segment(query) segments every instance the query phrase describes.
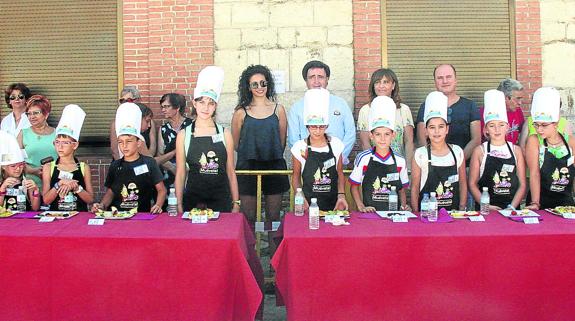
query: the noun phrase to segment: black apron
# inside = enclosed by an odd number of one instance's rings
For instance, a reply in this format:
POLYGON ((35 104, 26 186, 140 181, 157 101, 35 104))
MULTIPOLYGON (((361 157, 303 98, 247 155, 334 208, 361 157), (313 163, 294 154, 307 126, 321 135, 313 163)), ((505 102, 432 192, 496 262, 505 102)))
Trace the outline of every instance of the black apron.
MULTIPOLYGON (((508 142, 505 142, 509 150, 511 157, 507 159, 490 156, 491 148, 489 140, 487 143, 487 155, 485 160, 484 171, 478 182, 480 191, 482 191, 483 187, 487 187, 490 197, 490 205, 494 205, 505 209, 512 201, 516 193, 519 186, 519 180, 517 176, 516 160, 512 148, 508 142)), ((479 209, 479 204, 476 203, 476 209, 479 209)))
POLYGON ((390 152, 393 160, 393 164, 389 165, 373 160, 375 151, 372 151, 362 183, 362 193, 364 205, 373 207, 379 211, 385 211, 389 210, 389 195, 391 192, 391 187, 395 185, 397 193, 403 187, 399 175, 397 167, 397 163, 393 151, 390 152))
POLYGON ((573 177, 575 177, 575 165, 566 166, 568 159, 572 156, 570 147, 564 137, 560 135, 567 149, 568 154, 561 158, 556 158, 548 149, 546 140, 544 140, 545 150, 544 161, 540 169, 541 184, 540 193, 540 209, 551 208, 559 206, 571 206, 575 205, 573 199, 572 190, 573 192, 573 177))
MULTIPOLYGON (((60 198, 60 195, 58 194, 55 199, 50 205, 50 210, 67 211, 88 211, 87 204, 76 194, 71 192, 66 196, 74 198, 70 201, 74 204, 71 208, 67 208, 64 204, 65 198, 60 198)), ((86 189, 84 177, 82 173, 78 159, 74 158, 77 165, 77 169, 72 172, 72 179, 78 181, 78 184, 86 189)), ((55 162, 54 170, 51 176, 50 186, 54 186, 54 184, 60 180, 59 176, 60 172, 57 165, 59 164, 60 158, 58 158, 55 162)))
POLYGON ((199 137, 194 136, 196 122, 191 123, 191 134, 190 144, 186 158, 189 170, 188 171, 187 180, 183 203, 185 212, 196 207, 205 207, 222 212, 230 212, 232 204, 228 177, 226 169, 227 161, 227 151, 224 142, 224 132, 220 133, 216 124, 216 135, 211 136, 199 137))
POLYGON ((435 192, 436 194, 438 209, 443 208, 447 210, 459 210, 459 181, 457 163, 456 157, 449 143, 448 146, 449 150, 454 160, 454 165, 448 166, 433 166, 431 163, 431 152, 430 145, 427 145, 428 163, 428 175, 426 183, 419 193, 419 199, 422 200, 424 193, 428 193, 435 192))
POLYGON ((137 168, 144 170, 143 164, 147 166, 144 161, 144 157, 141 156, 133 162, 128 163, 121 157, 119 165, 116 169, 114 175, 115 178, 111 186, 114 196, 111 206, 115 207, 121 211, 128 211, 136 207, 139 212, 149 212, 151 208, 151 202, 153 199, 156 189, 152 177, 151 170, 149 167, 147 172, 136 175, 137 168))
POLYGON ((317 198, 317 202, 320 210, 325 211, 333 210, 337 202, 338 194, 338 177, 336 161, 331 145, 326 134, 326 139, 328 142, 329 153, 316 152, 311 150, 309 136, 307 139, 307 158, 302 172, 303 190, 305 196, 309 204, 311 204, 311 198, 317 198))
MULTIPOLYGON (((8 210, 13 211, 18 211, 17 202, 17 198, 19 190, 19 187, 23 185, 21 183, 17 185, 16 185, 11 188, 7 188, 6 190, 6 194, 4 197, 4 202, 3 206, 8 210)), ((30 211, 31 209, 31 204, 28 198, 27 192, 25 190, 26 204, 26 211, 30 211)))

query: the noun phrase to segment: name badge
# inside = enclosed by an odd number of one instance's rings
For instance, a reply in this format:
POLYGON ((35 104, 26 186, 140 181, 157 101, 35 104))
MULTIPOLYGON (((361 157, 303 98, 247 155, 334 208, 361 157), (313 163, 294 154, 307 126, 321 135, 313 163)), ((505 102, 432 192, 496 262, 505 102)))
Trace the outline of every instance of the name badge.
POLYGON ((58 178, 61 179, 71 179, 73 178, 73 174, 69 172, 65 171, 60 171, 58 178))
POLYGON ((138 166, 134 168, 134 172, 136 176, 138 176, 142 174, 148 173, 149 171, 148 166, 145 164, 138 166))
POLYGON ((330 168, 335 165, 335 158, 332 158, 330 159, 326 161, 325 161, 323 165, 325 170, 326 170, 330 168))
POLYGON ((212 137, 212 142, 215 143, 223 142, 224 138, 223 134, 218 134, 210 136, 212 137))
POLYGON ((392 222, 397 223, 407 223, 408 221, 408 217, 405 215, 394 215, 392 218, 392 222))
POLYGON ((449 176, 448 181, 448 182, 453 183, 458 182, 459 180, 459 176, 457 175, 451 175, 453 176, 449 176))
POLYGON ((192 220, 190 221, 194 224, 203 224, 208 222, 207 215, 192 215, 192 220))
POLYGON ((395 181, 399 180, 399 173, 388 173, 386 177, 387 177, 388 181, 395 181))
POLYGON ((18 196, 18 194, 19 190, 14 188, 7 188, 6 191, 6 195, 9 196, 18 196))
POLYGON ((502 172, 506 172, 509 173, 513 172, 515 166, 510 164, 504 164, 502 167, 502 172))
POLYGON ((89 219, 88 224, 89 225, 95 225, 99 226, 104 225, 105 219, 95 218, 97 219, 89 219))
POLYGON ((473 222, 485 222, 485 219, 483 215, 479 215, 477 216, 469 216, 469 220, 473 222))
POLYGON ((563 218, 570 219, 575 219, 575 214, 573 213, 565 213, 561 216, 563 216, 563 218))
POLYGON ((51 216, 53 217, 44 216, 39 219, 39 222, 43 223, 52 222, 55 220, 55 217, 51 216))

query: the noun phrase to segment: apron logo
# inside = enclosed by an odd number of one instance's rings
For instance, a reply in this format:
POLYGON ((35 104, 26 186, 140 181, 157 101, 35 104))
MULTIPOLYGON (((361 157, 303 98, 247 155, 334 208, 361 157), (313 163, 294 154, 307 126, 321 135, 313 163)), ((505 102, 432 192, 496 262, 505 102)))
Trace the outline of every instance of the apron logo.
POLYGON ((453 193, 453 188, 452 183, 448 180, 443 183, 442 185, 441 181, 436 189, 437 200, 438 202, 438 207, 450 207, 452 203, 453 193))
POLYGON ((388 201, 388 199, 390 191, 390 186, 389 181, 386 176, 380 179, 378 175, 372 185, 373 189, 372 196, 372 200, 377 201, 384 201, 384 202, 388 201))
POLYGON ((218 174, 219 164, 217 163, 219 159, 214 151, 210 151, 205 154, 203 152, 199 160, 201 167, 199 171, 200 174, 205 174, 216 175, 218 174))
POLYGON ((76 205, 77 197, 73 195, 70 191, 64 198, 60 198, 57 205, 58 209, 58 210, 65 211, 71 211, 76 210, 76 205))
POLYGON ((568 167, 564 167, 560 169, 560 170, 556 168, 552 175, 552 179, 553 179, 551 187, 551 191, 558 192, 562 192, 566 189, 565 188, 569 183, 569 176, 570 178, 568 167))
POLYGON ((138 205, 139 194, 139 190, 136 184, 132 182, 127 185, 129 186, 123 185, 123 187, 121 193, 122 201, 120 205, 120 207, 127 208, 136 208, 138 205))
POLYGON ((318 168, 314 175, 313 192, 330 192, 331 190, 331 180, 329 176, 329 172, 328 174, 325 169, 320 170, 320 168, 318 168))
POLYGON ((510 194, 510 190, 511 184, 509 175, 507 171, 501 171, 499 174, 496 170, 495 173, 493 177, 493 184, 494 182, 493 189, 494 193, 500 195, 508 195, 510 194))

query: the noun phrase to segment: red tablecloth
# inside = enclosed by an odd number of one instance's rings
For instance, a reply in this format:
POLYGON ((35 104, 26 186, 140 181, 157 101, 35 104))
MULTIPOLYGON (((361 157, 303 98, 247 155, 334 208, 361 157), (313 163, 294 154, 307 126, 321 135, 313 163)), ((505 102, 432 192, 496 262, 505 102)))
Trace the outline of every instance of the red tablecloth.
POLYGON ((575 320, 575 220, 568 220, 548 214, 542 214, 544 219, 540 224, 528 225, 510 220, 496 213, 491 213, 484 222, 457 221, 450 223, 422 223, 416 218, 407 223, 394 223, 388 220, 361 219, 354 213, 350 221, 351 225, 335 227, 322 222, 319 230, 308 230, 308 217, 296 217, 292 214, 286 215, 283 227, 284 238, 272 260, 278 289, 286 304, 288 320, 371 320, 563 320, 575 320))
POLYGON ((28 219, 0 219, 0 320, 252 320, 254 320, 263 297, 258 282, 263 280, 263 271, 253 248, 254 238, 242 214, 222 214, 220 218, 207 224, 195 224, 164 214, 153 220, 106 221, 103 226, 88 226, 87 221, 94 215, 82 213, 70 219, 46 223, 28 219))

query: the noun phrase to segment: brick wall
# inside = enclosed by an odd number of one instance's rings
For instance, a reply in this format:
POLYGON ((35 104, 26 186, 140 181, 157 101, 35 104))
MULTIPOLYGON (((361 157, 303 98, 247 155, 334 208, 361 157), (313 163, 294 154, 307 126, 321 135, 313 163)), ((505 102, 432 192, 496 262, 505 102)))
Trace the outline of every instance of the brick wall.
POLYGON ((517 0, 515 3, 515 23, 516 45, 516 57, 517 79, 525 86, 524 111, 528 113, 531 100, 531 94, 538 88, 542 86, 541 29, 539 1, 531 1, 517 0))

